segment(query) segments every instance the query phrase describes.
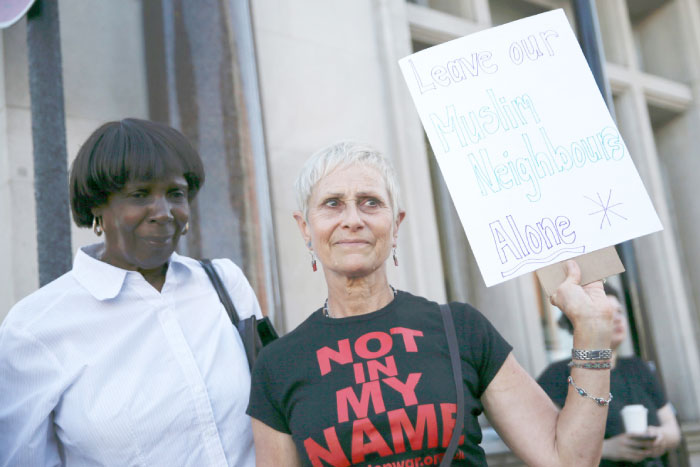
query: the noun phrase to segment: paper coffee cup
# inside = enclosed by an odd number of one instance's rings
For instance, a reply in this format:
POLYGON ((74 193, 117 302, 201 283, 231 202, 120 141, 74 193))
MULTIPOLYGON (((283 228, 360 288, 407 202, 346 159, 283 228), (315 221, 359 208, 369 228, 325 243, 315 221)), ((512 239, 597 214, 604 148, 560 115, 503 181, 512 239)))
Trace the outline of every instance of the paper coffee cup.
POLYGON ((647 408, 640 404, 633 405, 627 405, 622 408, 621 413, 626 432, 634 434, 644 434, 647 430, 647 408))

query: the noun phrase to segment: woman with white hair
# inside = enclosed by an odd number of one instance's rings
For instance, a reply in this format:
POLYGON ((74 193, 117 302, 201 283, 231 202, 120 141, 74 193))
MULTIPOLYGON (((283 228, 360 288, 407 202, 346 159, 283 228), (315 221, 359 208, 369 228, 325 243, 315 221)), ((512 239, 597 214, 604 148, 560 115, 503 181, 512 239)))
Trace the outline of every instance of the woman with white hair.
MULTIPOLYGON (((264 349, 255 366, 248 414, 252 416, 258 466, 300 465, 329 466, 367 465, 438 465, 450 443, 458 411, 449 349, 439 305, 390 286, 385 265, 390 255, 397 266, 396 248, 399 228, 406 214, 400 207, 398 183, 390 162, 375 149, 352 143, 340 143, 319 151, 308 160, 296 182, 299 210, 293 213, 312 258, 313 271, 319 261, 328 287, 328 300, 299 327, 264 349)), ((508 344, 479 312, 464 303, 449 304, 457 338, 463 402, 463 429, 454 458, 443 461, 455 465, 486 465, 477 416, 483 411, 510 448, 529 465, 558 466, 598 465, 610 396, 608 371, 595 368, 587 359, 596 359, 597 366, 604 366, 610 345, 612 315, 600 282, 581 286, 578 265, 568 262, 566 279, 551 300, 565 311, 575 326, 574 341, 576 356, 584 361, 572 370, 566 407, 560 412, 515 359, 508 344)))

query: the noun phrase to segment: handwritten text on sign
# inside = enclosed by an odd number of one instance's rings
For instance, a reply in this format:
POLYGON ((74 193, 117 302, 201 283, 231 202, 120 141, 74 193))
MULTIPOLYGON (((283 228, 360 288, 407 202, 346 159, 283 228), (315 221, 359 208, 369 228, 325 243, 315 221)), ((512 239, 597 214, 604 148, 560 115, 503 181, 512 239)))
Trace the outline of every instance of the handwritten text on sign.
POLYGON ((491 29, 424 50, 401 60, 400 66, 485 281, 490 286, 556 262, 659 230, 661 226, 625 145, 606 107, 563 11, 557 10, 491 29))

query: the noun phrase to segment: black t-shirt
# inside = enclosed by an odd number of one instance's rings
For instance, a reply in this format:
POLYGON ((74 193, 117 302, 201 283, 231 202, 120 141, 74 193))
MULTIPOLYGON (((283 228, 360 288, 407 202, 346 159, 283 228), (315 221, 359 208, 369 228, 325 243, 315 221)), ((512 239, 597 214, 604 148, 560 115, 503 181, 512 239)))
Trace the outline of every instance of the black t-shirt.
MULTIPOLYGON (((247 413, 278 431, 291 434, 304 465, 341 467, 351 465, 377 466, 402 461, 404 466, 437 465, 450 440, 456 412, 456 399, 448 348, 438 304, 405 292, 399 292, 394 300, 384 308, 364 315, 338 319, 326 318, 319 309, 295 330, 266 347, 260 355, 253 370, 251 397, 247 413)), ((479 399, 511 351, 511 347, 479 312, 465 304, 451 303, 460 348, 465 395, 465 427, 454 465, 486 465, 484 451, 479 447, 481 431, 476 418, 484 410, 479 399)))
MULTIPOLYGON (((614 398, 610 404, 606 423, 605 438, 611 438, 625 431, 621 413, 622 408, 626 405, 635 404, 643 404, 648 410, 648 425, 659 426, 657 410, 663 407, 667 402, 666 396, 658 380, 645 362, 637 357, 617 358, 615 367, 611 373, 611 392, 614 398)), ((538 378, 538 382, 549 396, 559 407, 563 407, 566 399, 568 388, 567 379, 570 373, 569 360, 552 363, 538 378)), ((620 467, 628 465, 636 465, 626 462, 619 462, 603 459, 600 465, 608 467, 620 467)))

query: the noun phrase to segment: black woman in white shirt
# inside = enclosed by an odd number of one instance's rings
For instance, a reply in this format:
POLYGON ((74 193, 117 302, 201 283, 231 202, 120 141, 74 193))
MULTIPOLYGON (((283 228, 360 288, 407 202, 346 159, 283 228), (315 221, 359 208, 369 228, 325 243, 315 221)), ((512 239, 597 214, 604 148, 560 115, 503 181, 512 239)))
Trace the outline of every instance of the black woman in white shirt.
MULTIPOLYGON (((175 253, 176 246, 188 229, 191 204, 205 180, 200 156, 181 133, 163 124, 134 119, 127 119, 102 125, 83 144, 71 168, 70 189, 73 218, 79 227, 91 227, 102 242, 79 249, 72 270, 15 304, 0 329, 0 466, 105 465, 253 466, 255 462, 250 421, 245 413, 251 377, 243 346, 205 272, 197 261, 175 253)), ((242 271, 230 260, 220 259, 213 262, 241 317, 261 314, 258 302, 242 271)))

